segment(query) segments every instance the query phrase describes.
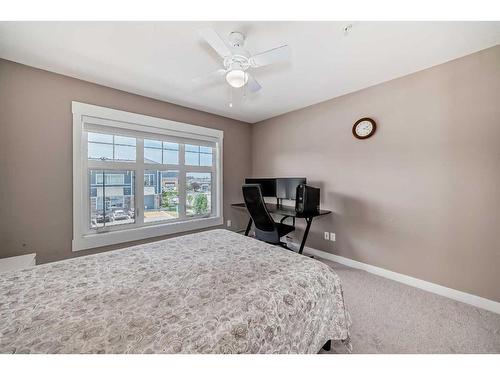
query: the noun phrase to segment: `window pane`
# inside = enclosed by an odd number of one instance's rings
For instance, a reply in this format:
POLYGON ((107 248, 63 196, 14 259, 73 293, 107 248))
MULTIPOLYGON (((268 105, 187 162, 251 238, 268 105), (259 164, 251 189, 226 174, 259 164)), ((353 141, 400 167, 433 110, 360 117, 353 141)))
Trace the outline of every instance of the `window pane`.
POLYGON ((163 142, 163 147, 164 149, 175 150, 179 150, 179 145, 177 143, 163 142))
POLYGON ((115 136, 114 139, 114 143, 118 145, 123 145, 136 146, 136 138, 119 136, 115 136))
POLYGON ((116 136, 109 134, 92 133, 88 132, 88 158, 95 160, 104 160, 102 159, 120 161, 136 161, 136 138, 130 137, 116 136))
POLYGON ((178 171, 163 171, 149 170, 144 172, 144 222, 146 223, 177 219, 179 215, 178 171))
POLYGON ((90 186, 91 184, 90 193, 90 228, 94 229, 104 227, 104 223, 103 198, 104 192, 102 184, 102 174, 100 174, 100 178, 98 182, 96 182, 96 175, 91 172, 90 175, 90 186), (94 183, 92 183, 92 178, 94 178, 94 183))
POLYGON ((185 145, 185 164, 195 166, 213 166, 213 158, 212 154, 213 150, 212 147, 208 147, 191 145, 185 145))
POLYGON ((162 162, 162 151, 160 147, 160 149, 152 148, 144 148, 144 159, 145 163, 156 163, 161 164, 162 162))
POLYGON ((104 158, 109 159, 113 159, 113 145, 111 144, 104 144, 88 142, 88 158, 91 159, 99 159, 104 158))
POLYGON ((124 185, 125 183, 125 175, 121 172, 114 173, 112 172, 108 172, 105 175, 106 186, 113 185, 124 185))
POLYGON ((113 135, 109 134, 94 133, 88 132, 88 141, 91 142, 97 142, 113 144, 113 135))
POLYGON ((114 185, 123 185, 125 182, 125 178, 123 174, 119 172, 115 173, 111 172, 103 173, 101 169, 100 172, 95 174, 95 184, 99 186, 103 185, 104 176, 106 181, 105 185, 107 186, 114 185))
POLYGON ((211 173, 186 173, 186 213, 188 216, 201 215, 209 215, 211 212, 211 173))
POLYGON ((178 151, 172 150, 163 150, 163 163, 166 164, 178 164, 178 151))
POLYGON ((154 186, 155 176, 151 171, 146 171, 144 175, 144 187, 149 187, 154 186))
MULTIPOLYGON (((91 175, 91 179, 94 175, 94 184, 97 186, 101 186, 103 183, 104 177, 100 170, 99 172, 97 172, 93 175, 91 173, 90 177, 91 175)), ((91 183, 92 185, 92 182, 91 183)))
POLYGON ((207 154, 201 153, 200 156, 200 165, 203 166, 212 166, 212 154, 207 154))
POLYGON ((199 153, 190 152, 186 152, 185 155, 185 164, 187 165, 191 165, 195 166, 199 165, 199 153))
POLYGON ((115 145, 115 160, 134 161, 136 160, 136 147, 131 146, 127 146, 115 145))
POLYGON ((161 149, 162 147, 162 143, 161 141, 153 140, 144 139, 144 147, 154 148, 158 148, 161 149))
POLYGON ((89 170, 90 218, 90 228, 99 228, 118 225, 135 223, 134 186, 134 172, 129 170, 119 171, 93 170, 89 170))

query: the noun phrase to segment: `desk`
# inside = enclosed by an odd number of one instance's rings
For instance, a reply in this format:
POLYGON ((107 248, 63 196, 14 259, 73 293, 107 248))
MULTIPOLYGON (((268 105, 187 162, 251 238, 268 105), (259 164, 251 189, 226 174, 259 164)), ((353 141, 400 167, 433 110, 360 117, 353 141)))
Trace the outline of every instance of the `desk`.
MULTIPOLYGON (((320 216, 331 214, 331 211, 327 210, 320 210, 319 212, 307 214, 300 214, 296 212, 294 207, 290 206, 286 206, 268 203, 266 203, 266 206, 269 212, 269 213, 278 215, 283 216, 281 222, 282 222, 289 217, 293 218, 294 226, 295 224, 295 218, 301 218, 305 219, 306 223, 306 227, 301 243, 299 250, 299 254, 302 254, 309 232, 311 224, 314 218, 320 216)), ((246 205, 244 203, 231 204, 232 207, 246 210, 246 205)), ((247 237, 253 222, 251 218, 250 217, 245 233, 247 237)))

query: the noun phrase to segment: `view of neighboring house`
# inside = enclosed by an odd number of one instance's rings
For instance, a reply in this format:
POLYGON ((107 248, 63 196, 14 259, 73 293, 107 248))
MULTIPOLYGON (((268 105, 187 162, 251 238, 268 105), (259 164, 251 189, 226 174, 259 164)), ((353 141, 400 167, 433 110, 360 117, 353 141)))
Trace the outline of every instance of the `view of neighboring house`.
POLYGON ((144 176, 144 218, 145 222, 159 221, 164 220, 174 219, 179 217, 179 197, 178 193, 179 171, 155 171, 145 171, 144 176))
POLYGON ((134 176, 132 171, 118 171, 90 170, 89 176, 90 194, 90 205, 91 227, 102 226, 106 223, 113 223, 115 219, 122 220, 129 220, 134 221, 134 176))
MULTIPOLYGON (((135 222, 134 214, 135 210, 134 205, 134 171, 117 171, 91 170, 89 175, 90 193, 90 212, 92 228, 112 225, 125 224, 135 222)), ((147 170, 144 174, 144 222, 150 222, 179 218, 179 171, 169 171, 147 170)), ((187 172, 186 177, 186 212, 188 216, 211 213, 211 173, 187 172)))
MULTIPOLYGON (((144 178, 144 208, 146 211, 156 209, 162 207, 162 192, 176 193, 178 190, 178 171, 145 171, 144 178)), ((174 194, 176 199, 170 199, 175 202, 175 205, 178 205, 178 199, 177 194, 174 194)), ((166 202, 164 202, 163 207, 166 202)))

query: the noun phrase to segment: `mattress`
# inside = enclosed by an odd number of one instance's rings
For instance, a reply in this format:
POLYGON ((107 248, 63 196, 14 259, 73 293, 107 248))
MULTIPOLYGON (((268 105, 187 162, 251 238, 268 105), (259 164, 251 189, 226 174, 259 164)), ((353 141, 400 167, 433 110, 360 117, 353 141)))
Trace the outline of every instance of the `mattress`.
POLYGON ((213 230, 108 252, 46 264, 22 270, 0 274, 0 353, 317 353, 328 340, 349 340, 349 319, 343 297, 341 281, 332 269, 319 261, 225 230, 213 230))

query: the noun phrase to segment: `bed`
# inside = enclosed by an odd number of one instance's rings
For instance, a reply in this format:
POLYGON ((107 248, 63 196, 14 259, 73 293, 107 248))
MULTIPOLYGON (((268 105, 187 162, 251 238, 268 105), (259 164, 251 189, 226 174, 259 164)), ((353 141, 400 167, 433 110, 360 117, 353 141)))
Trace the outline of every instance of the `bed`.
POLYGON ((344 302, 340 279, 331 268, 316 260, 226 230, 218 229, 108 252, 51 263, 13 272, 0 274, 0 353, 317 353, 328 340, 338 340, 346 343, 349 339, 349 319, 344 302))

